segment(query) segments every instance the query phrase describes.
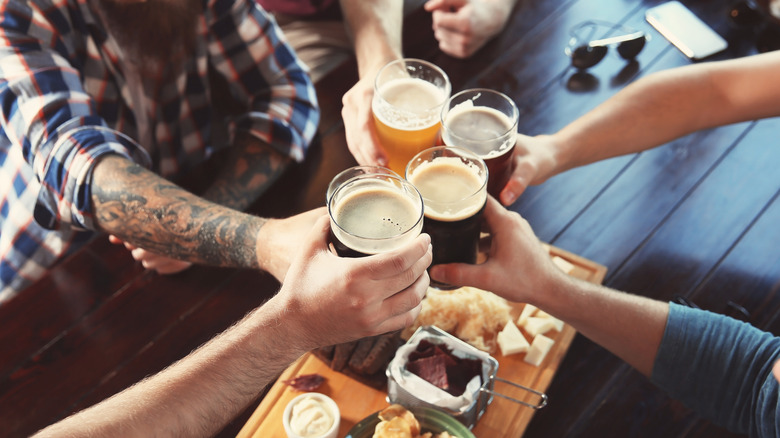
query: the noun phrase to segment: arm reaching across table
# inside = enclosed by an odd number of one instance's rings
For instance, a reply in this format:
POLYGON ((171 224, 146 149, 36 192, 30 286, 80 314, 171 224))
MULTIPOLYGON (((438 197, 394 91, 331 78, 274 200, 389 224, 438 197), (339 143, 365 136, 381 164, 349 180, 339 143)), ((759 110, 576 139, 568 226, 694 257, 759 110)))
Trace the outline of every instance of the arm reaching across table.
POLYGON ((243 409, 270 382, 286 367, 304 353, 314 348, 395 330, 410 324, 419 312, 421 301, 429 284, 426 270, 432 259, 429 236, 423 234, 400 249, 387 253, 354 259, 336 257, 328 248, 329 222, 327 216, 320 216, 306 238, 302 250, 296 257, 278 294, 235 325, 174 365, 110 398, 39 432, 36 437, 72 435, 85 436, 211 436, 243 409))
POLYGON ((452 284, 467 285, 489 290, 511 301, 529 303, 570 324, 579 332, 627 362, 663 389, 709 419, 739 433, 762 431, 757 436, 776 436, 780 429, 775 408, 780 397, 780 387, 777 380, 770 375, 780 356, 780 338, 725 316, 650 299, 579 280, 566 274, 555 265, 527 222, 516 213, 504 210, 496 200, 489 198, 485 216, 492 235, 492 244, 487 261, 481 265, 454 264, 433 266, 431 271, 432 278, 452 284))
POLYGON ((695 64, 659 72, 639 79, 597 107, 553 134, 531 137, 519 134, 514 152, 514 174, 501 193, 500 200, 505 205, 511 205, 529 185, 539 184, 564 171, 611 157, 643 151, 696 131, 733 123, 771 117, 780 115, 780 83, 775 78, 780 68, 780 52, 770 52, 739 59, 695 64))

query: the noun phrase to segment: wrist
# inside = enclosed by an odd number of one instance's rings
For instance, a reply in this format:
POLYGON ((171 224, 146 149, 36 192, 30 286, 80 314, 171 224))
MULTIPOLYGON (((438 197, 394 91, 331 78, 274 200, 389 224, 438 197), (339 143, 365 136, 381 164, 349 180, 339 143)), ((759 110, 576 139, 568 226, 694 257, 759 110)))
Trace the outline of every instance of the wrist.
POLYGON ((287 269, 286 263, 279 255, 284 253, 281 248, 278 248, 279 244, 275 237, 280 235, 278 228, 280 219, 263 219, 257 218, 262 221, 256 237, 255 246, 255 251, 257 262, 257 267, 273 275, 278 281, 282 281, 287 269))

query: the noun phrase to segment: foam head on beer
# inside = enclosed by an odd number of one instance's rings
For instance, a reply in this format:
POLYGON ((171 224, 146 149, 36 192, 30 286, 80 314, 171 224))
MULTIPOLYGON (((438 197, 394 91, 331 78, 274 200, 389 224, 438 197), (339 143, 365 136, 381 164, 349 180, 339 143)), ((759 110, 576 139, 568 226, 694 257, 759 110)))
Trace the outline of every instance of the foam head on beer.
MULTIPOLYGON (((449 156, 443 155, 430 158, 421 158, 419 154, 410 164, 407 174, 407 178, 420 192, 424 200, 426 216, 437 220, 450 221, 460 220, 474 215, 482 209, 486 201, 486 189, 487 171, 483 161, 472 154, 468 154, 473 158, 464 160, 462 156, 449 156)), ((432 148, 441 150, 453 151, 457 148, 432 148)))
POLYGON ((421 195, 411 184, 396 176, 375 174, 360 176, 347 181, 337 188, 329 202, 329 211, 331 219, 331 230, 334 240, 334 246, 340 256, 360 256, 381 253, 395 249, 413 240, 422 231, 423 217, 423 207, 421 195))

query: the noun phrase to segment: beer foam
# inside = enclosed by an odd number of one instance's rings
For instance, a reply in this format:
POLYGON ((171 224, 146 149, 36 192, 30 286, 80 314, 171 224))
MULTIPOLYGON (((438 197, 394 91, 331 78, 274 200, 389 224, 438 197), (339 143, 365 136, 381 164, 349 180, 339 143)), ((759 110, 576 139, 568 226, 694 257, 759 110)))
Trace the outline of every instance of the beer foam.
POLYGON ((386 186, 375 184, 371 184, 364 187, 356 187, 339 199, 332 213, 338 228, 333 230, 337 238, 344 244, 357 251, 370 254, 386 251, 394 248, 417 236, 422 225, 422 221, 419 212, 419 206, 402 194, 393 186, 386 186), (389 240, 403 235, 408 233, 408 238, 389 240), (409 232, 418 227, 418 232, 409 232))
POLYGON ((428 81, 416 78, 398 78, 390 81, 381 86, 374 99, 373 106, 374 115, 383 123, 394 128, 404 130, 415 130, 432 126, 440 121, 440 109, 447 97, 444 91, 428 81))
POLYGON ((504 137, 512 129, 514 124, 510 118, 500 111, 494 108, 482 106, 474 106, 473 100, 467 100, 453 107, 447 114, 444 124, 443 136, 445 143, 451 146, 458 146, 466 148, 483 158, 491 158, 505 153, 515 140, 514 136, 504 137))
POLYGON ((486 202, 486 179, 487 175, 481 176, 475 165, 464 163, 459 157, 438 157, 432 161, 421 163, 409 178, 424 198, 425 216, 444 221, 453 221, 467 218, 479 212, 486 202))

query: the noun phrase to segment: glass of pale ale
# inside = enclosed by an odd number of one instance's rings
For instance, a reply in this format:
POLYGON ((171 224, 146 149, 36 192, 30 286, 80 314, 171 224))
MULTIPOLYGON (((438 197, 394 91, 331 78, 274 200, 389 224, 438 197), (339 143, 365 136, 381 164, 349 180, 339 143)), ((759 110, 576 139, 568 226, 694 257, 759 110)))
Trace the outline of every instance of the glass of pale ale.
POLYGON ((516 142, 516 135, 519 118, 519 109, 512 99, 500 92, 488 89, 479 88, 464 90, 452 96, 442 108, 441 119, 441 138, 444 145, 466 148, 478 155, 484 160, 489 170, 488 193, 497 198, 511 176, 513 170, 512 161, 513 152, 516 142))
POLYGON ((336 253, 342 257, 361 257, 391 251, 411 241, 420 234, 423 224, 423 200, 418 190, 409 182, 397 175, 389 173, 365 173, 353 177, 339 184, 327 202, 331 225, 331 240, 336 253))
MULTIPOLYGON (((481 221, 487 199, 488 170, 484 161, 477 155, 467 149, 458 147, 439 146, 424 150, 413 157, 406 169, 405 176, 421 193, 424 204, 424 222, 423 231, 429 234, 432 242, 433 256, 432 265, 451 263, 476 263, 479 248, 481 221)), ((452 286, 430 280, 432 286, 441 289, 452 289, 452 286)))
POLYGON ((440 126, 441 109, 451 93, 451 83, 445 72, 437 66, 424 60, 407 58, 390 62, 381 69, 376 77, 372 110, 378 138, 388 157, 387 167, 402 175, 409 160, 418 152, 435 145, 440 126))

